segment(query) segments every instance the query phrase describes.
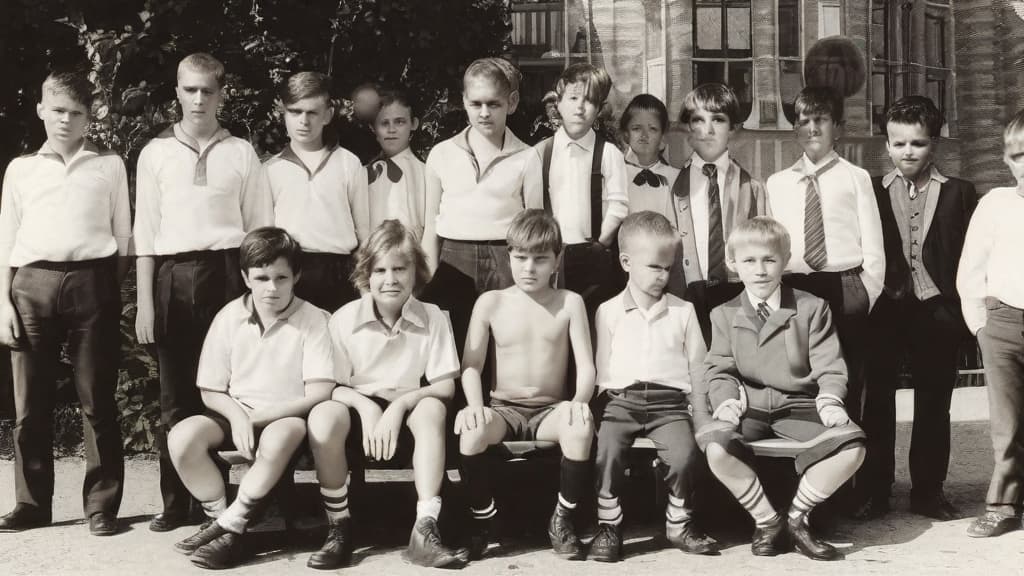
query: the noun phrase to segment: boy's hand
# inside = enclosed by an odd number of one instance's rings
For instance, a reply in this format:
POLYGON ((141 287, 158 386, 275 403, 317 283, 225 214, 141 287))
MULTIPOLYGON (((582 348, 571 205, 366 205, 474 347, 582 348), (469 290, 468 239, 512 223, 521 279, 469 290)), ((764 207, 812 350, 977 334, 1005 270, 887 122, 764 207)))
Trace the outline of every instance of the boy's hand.
POLYGON ((0 303, 0 344, 11 347, 16 346, 21 337, 17 311, 10 300, 6 299, 0 303))
POLYGON ((364 455, 373 459, 377 459, 377 456, 373 449, 373 434, 382 415, 382 411, 379 406, 372 402, 364 402, 357 410, 361 422, 362 430, 362 440, 364 455))
POLYGON ((493 420, 493 411, 483 406, 467 406, 458 412, 455 419, 454 430, 455 434, 458 435, 465 431, 470 431, 475 429, 479 426, 485 426, 493 420))
POLYGON ((577 401, 571 401, 569 408, 569 426, 586 425, 592 420, 592 415, 588 403, 577 401))
POLYGON ((138 304, 136 314, 136 335, 139 344, 153 344, 155 341, 154 334, 155 316, 152 304, 138 304))
POLYGON ((397 448, 399 433, 404 420, 405 412, 404 408, 396 403, 390 403, 377 422, 372 434, 371 449, 374 455, 373 457, 379 461, 390 460, 394 455, 397 448))
POLYGON ((843 406, 835 405, 827 405, 819 408, 819 416, 825 426, 829 428, 845 425, 850 422, 849 416, 843 406))
POLYGON ((730 423, 739 427, 743 412, 742 403, 740 399, 730 398, 724 401, 717 407, 713 413, 712 418, 721 421, 730 423))
POLYGON ((236 448, 246 459, 250 461, 254 460, 255 442, 254 426, 247 414, 236 418, 230 422, 232 440, 236 448))

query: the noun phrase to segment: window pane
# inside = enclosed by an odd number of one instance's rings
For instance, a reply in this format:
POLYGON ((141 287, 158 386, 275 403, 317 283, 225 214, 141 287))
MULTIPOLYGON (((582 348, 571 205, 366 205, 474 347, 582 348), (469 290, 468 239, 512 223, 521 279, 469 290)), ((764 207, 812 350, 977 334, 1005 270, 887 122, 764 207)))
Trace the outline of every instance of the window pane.
POLYGON ((798 0, 778 0, 778 23, 779 57, 801 57, 800 42, 800 10, 798 0))
POLYGON ((888 104, 888 78, 884 71, 884 67, 872 74, 872 90, 871 105, 874 133, 879 134, 885 134, 884 123, 885 114, 888 104))
POLYGON ((787 120, 791 123, 795 123, 795 113, 793 104, 799 92, 803 86, 803 81, 802 66, 800 62, 792 61, 780 61, 780 93, 782 101, 783 112, 787 120))
POLYGON ((871 36, 872 52, 872 56, 877 59, 888 59, 887 45, 888 33, 888 16, 889 12, 886 2, 882 1, 879 5, 875 5, 872 10, 871 36))
POLYGON ((822 38, 841 34, 841 11, 838 3, 828 2, 822 1, 819 7, 819 38, 822 38))
POLYGON ((725 83, 725 62, 694 62, 694 86, 709 82, 716 82, 725 83))
POLYGON ((932 67, 946 67, 946 19, 939 15, 926 14, 926 32, 925 36, 926 52, 926 65, 932 67))
POLYGON ((745 121, 751 112, 753 100, 752 81, 752 62, 730 62, 728 66, 728 84, 736 94, 740 104, 740 122, 745 121))
POLYGON ((750 13, 750 6, 737 8, 731 7, 727 9, 727 19, 728 49, 733 50, 750 50, 751 46, 750 13))
POLYGON ((697 7, 696 14, 697 50, 722 50, 722 11, 720 7, 708 8, 697 7))

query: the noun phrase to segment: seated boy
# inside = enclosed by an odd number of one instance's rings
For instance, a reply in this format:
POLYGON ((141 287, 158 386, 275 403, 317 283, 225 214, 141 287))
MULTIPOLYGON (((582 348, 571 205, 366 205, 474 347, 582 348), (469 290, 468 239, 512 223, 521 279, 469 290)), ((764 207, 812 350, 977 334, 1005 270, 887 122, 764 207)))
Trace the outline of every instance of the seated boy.
POLYGON ((727 262, 743 282, 744 292, 711 312, 712 344, 706 362, 706 377, 695 389, 694 414, 711 412, 713 420, 700 426, 695 439, 706 453, 710 469, 754 519, 756 525, 752 543, 753 555, 771 556, 788 550, 787 538, 800 553, 815 560, 834 560, 842 557, 835 548, 813 535, 807 522, 810 511, 834 493, 858 469, 864 457, 864 433, 851 421, 844 407, 847 379, 845 366, 827 302, 817 296, 779 284, 790 255, 790 238, 784 226, 769 217, 758 217, 737 225, 727 242, 727 262), (746 442, 774 437, 803 442, 813 441, 813 445, 795 458, 795 466, 801 480, 785 521, 774 511, 755 473, 753 455, 746 442))
POLYGON ((375 229, 386 220, 397 219, 414 234, 418 241, 423 236, 425 212, 425 164, 410 150, 411 135, 419 128, 419 121, 410 98, 405 92, 398 90, 388 90, 380 94, 381 107, 374 123, 374 133, 381 148, 381 153, 365 167, 369 184, 369 214, 371 231, 375 229))
POLYGON ((333 343, 336 379, 341 385, 333 391, 333 399, 315 407, 308 418, 309 436, 330 528, 326 544, 309 559, 308 566, 319 569, 336 569, 348 563, 350 554, 346 440, 354 441, 367 457, 380 461, 392 460, 407 461, 411 453, 417 495, 416 520, 404 558, 411 563, 429 567, 442 567, 461 561, 457 554, 441 544, 437 524, 441 506, 440 490, 445 471, 446 404, 454 394, 459 365, 449 321, 437 306, 419 301, 412 294, 425 285, 430 273, 417 237, 396 220, 386 220, 359 250, 353 280, 364 294, 361 299, 348 304, 334 314, 328 326, 333 343))
POLYGON ((628 452, 635 436, 647 436, 655 442, 669 493, 666 514, 666 537, 671 544, 685 552, 710 555, 718 551, 718 543, 701 533, 691 522, 693 487, 701 452, 696 448, 688 405, 692 386, 703 377, 706 348, 692 304, 665 293, 679 238, 666 217, 650 210, 629 214, 619 229, 620 262, 629 277, 626 290, 599 306, 596 317, 597 356, 596 365, 601 405, 597 445, 598 499, 598 533, 591 544, 590 557, 600 561, 618 561, 622 557, 621 510, 618 497, 623 484, 628 452))
POLYGON ((241 537, 254 514, 254 509, 276 484, 306 436, 305 417, 313 406, 329 398, 334 385, 330 340, 326 312, 294 296, 293 287, 299 277, 301 248, 283 229, 266 227, 247 233, 240 247, 240 265, 244 282, 251 292, 231 301, 215 316, 202 350, 197 381, 207 412, 180 421, 169 433, 168 446, 172 462, 186 487, 211 519, 199 532, 175 545, 176 550, 191 555, 194 565, 217 570, 237 565, 244 555, 241 537), (239 485, 237 499, 226 507, 224 479, 210 451, 234 448, 254 463, 239 485))
POLYGON ((491 493, 486 447, 507 440, 534 440, 558 442, 562 453, 559 500, 549 523, 548 534, 555 552, 572 560, 585 558, 571 518, 590 475, 589 457, 594 428, 588 403, 592 394, 595 376, 586 311, 581 295, 552 287, 552 276, 557 268, 562 241, 557 221, 540 209, 528 209, 515 216, 507 236, 514 286, 484 293, 474 306, 463 361, 462 383, 468 405, 456 415, 455 432, 460 435, 463 475, 474 525, 471 529, 470 558, 480 558, 487 548, 490 528, 497 511, 491 493), (491 335, 495 344, 495 364, 490 407, 484 406, 482 372, 491 335), (570 398, 566 378, 571 353, 575 360, 576 379, 574 395, 570 398))

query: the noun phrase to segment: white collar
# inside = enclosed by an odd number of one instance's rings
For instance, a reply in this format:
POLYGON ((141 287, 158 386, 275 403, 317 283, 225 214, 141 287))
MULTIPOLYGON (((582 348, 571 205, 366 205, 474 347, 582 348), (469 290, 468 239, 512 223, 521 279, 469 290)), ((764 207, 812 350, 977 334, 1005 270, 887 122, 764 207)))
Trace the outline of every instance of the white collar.
POLYGON ((748 289, 746 292, 747 296, 756 312, 759 303, 763 301, 774 311, 779 310, 781 306, 781 284, 768 296, 768 298, 763 300, 755 295, 748 289))

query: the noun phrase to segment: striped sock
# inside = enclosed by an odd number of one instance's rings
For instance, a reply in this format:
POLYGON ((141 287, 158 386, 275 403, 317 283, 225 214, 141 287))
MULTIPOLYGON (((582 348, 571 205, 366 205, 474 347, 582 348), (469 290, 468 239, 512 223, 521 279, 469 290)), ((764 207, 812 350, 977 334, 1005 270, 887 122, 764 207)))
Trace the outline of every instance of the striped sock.
POLYGON ((737 498, 738 501, 751 516, 758 527, 764 527, 778 520, 778 515, 772 506, 765 494, 759 479, 755 477, 742 495, 737 498))
POLYGON ((599 523, 617 526, 622 523, 623 515, 622 510, 617 497, 607 498, 598 497, 597 502, 598 507, 597 514, 599 523))
POLYGON ((666 509, 666 528, 669 533, 676 533, 682 529, 691 519, 691 512, 684 499, 676 497, 669 493, 666 509))
POLYGON ((492 498, 486 507, 479 509, 471 507, 470 509, 473 520, 486 520, 494 517, 497 511, 494 501, 492 498))
POLYGON ((795 520, 799 519, 804 520, 809 512, 816 506, 827 499, 828 495, 821 492, 811 485, 805 474, 801 479, 789 511, 789 517, 795 520))
POLYGON ((350 516, 348 505, 348 489, 346 483, 339 488, 335 489, 329 489, 321 486, 320 491, 323 501, 326 514, 329 524, 333 525, 350 516))
POLYGON ((568 501, 560 491, 558 497, 557 507, 566 512, 571 512, 575 510, 577 506, 577 503, 568 501))
POLYGON ((207 517, 215 519, 221 515, 225 510, 227 508, 226 497, 222 495, 221 497, 215 500, 201 503, 201 505, 207 517))
POLYGON ((244 532, 250 519, 250 516, 258 500, 250 497, 239 488, 238 495, 233 503, 217 518, 216 522, 224 529, 234 533, 240 534, 244 532))
POLYGON ((441 496, 436 496, 426 500, 421 500, 417 502, 416 511, 416 515, 417 519, 428 517, 437 520, 441 511, 442 501, 441 496))

